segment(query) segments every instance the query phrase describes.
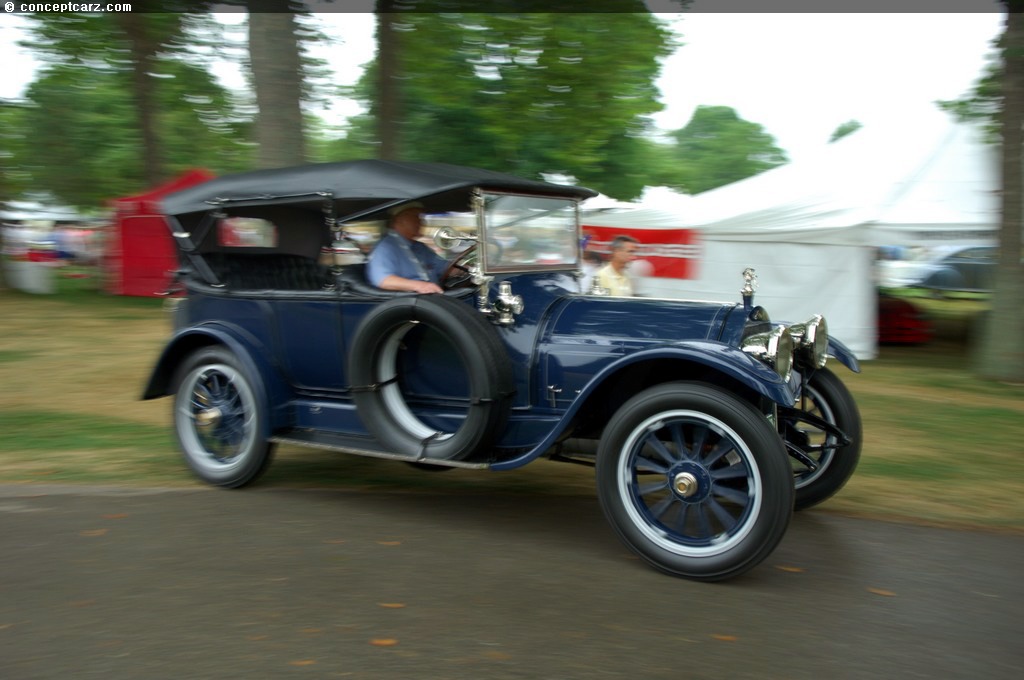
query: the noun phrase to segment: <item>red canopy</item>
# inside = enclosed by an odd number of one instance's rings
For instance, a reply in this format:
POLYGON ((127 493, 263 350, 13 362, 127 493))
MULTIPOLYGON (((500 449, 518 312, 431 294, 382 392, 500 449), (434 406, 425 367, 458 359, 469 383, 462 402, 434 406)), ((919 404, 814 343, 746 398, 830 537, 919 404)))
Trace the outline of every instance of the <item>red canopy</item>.
POLYGON ((112 294, 134 296, 158 296, 166 290, 170 281, 170 273, 178 268, 178 261, 170 231, 159 205, 165 195, 208 181, 216 176, 203 169, 193 169, 164 184, 139 195, 119 198, 112 201, 115 212, 111 233, 108 239, 104 260, 106 271, 106 290, 112 294))

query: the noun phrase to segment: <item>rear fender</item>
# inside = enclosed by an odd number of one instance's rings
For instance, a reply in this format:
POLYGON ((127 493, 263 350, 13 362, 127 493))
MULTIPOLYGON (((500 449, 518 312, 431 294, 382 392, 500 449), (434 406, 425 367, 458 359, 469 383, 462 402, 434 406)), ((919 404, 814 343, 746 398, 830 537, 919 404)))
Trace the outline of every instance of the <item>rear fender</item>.
POLYGON ((173 336, 161 354, 143 392, 142 399, 147 400, 173 395, 178 389, 173 380, 181 364, 194 352, 205 347, 223 346, 233 353, 244 367, 254 382, 255 395, 268 415, 263 435, 269 437, 272 431, 287 424, 289 410, 285 405, 271 411, 267 404, 283 405, 289 402, 289 388, 278 370, 263 359, 267 352, 259 342, 240 329, 220 324, 208 324, 183 330, 173 336))

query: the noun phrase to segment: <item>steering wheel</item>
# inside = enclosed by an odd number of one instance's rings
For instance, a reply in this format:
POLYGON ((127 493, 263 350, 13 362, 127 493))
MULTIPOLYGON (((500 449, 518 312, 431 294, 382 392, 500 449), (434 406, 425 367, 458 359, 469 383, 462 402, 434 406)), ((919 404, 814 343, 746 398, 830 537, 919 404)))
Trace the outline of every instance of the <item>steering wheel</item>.
POLYGON ((441 276, 442 287, 447 290, 455 288, 465 284, 470 281, 472 274, 469 268, 477 263, 477 258, 476 251, 478 243, 474 243, 465 250, 455 256, 447 265, 441 276))

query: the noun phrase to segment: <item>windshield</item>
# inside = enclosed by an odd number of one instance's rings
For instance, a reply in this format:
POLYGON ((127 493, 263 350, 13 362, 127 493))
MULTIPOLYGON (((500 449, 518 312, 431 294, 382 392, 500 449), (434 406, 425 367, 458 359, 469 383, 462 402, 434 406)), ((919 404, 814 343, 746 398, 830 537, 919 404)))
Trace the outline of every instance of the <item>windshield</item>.
POLYGON ((503 272, 560 269, 574 269, 578 266, 579 238, 577 203, 574 199, 508 194, 483 193, 483 237, 486 245, 482 255, 485 272, 503 272))

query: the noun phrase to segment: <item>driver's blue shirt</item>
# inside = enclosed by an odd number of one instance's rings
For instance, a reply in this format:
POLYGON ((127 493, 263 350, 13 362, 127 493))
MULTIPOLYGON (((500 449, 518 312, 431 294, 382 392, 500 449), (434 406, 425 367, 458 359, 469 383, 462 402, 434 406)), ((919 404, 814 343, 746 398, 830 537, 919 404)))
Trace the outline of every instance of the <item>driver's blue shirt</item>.
POLYGON ((446 267, 446 261, 424 244, 418 241, 409 241, 396 232, 391 231, 376 246, 370 256, 366 269, 366 277, 372 285, 379 287, 386 276, 392 275, 414 280, 426 280, 440 284, 440 279, 446 267), (403 246, 403 240, 408 248, 403 246))

